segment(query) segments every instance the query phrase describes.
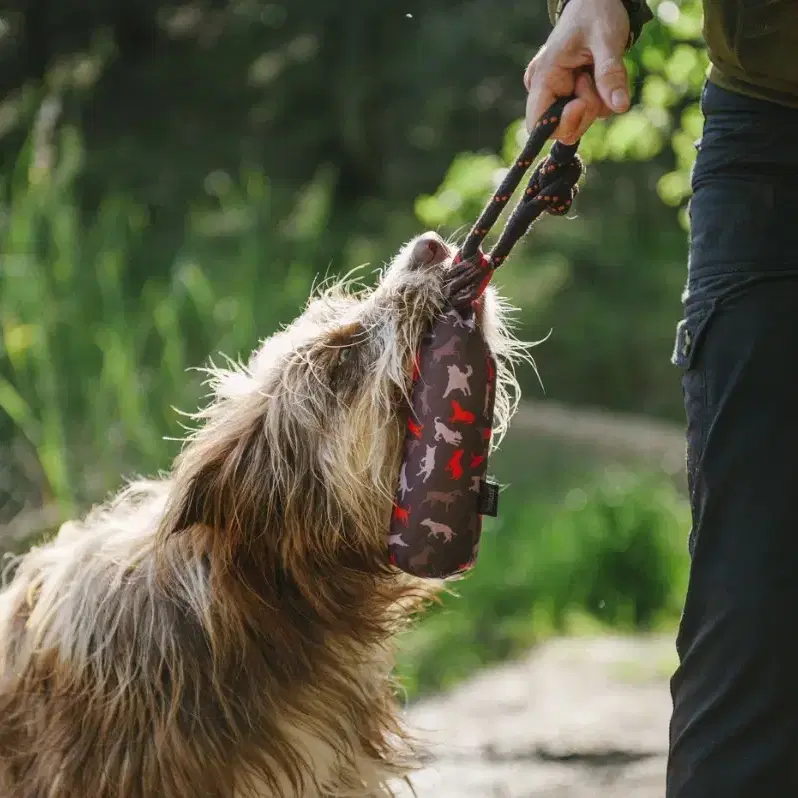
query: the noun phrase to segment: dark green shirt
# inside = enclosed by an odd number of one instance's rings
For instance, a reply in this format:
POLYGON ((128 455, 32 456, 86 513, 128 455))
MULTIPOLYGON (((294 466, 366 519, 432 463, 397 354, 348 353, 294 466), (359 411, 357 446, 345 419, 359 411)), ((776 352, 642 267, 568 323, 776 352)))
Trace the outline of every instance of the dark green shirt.
MULTIPOLYGON (((798 108, 798 0, 703 0, 704 18, 704 35, 711 64, 709 77, 712 82, 732 91, 798 108)), ((632 19, 632 35, 635 41, 643 25, 652 17, 646 9, 632 19)), ((554 22, 559 0, 547 0, 550 19, 554 22)))

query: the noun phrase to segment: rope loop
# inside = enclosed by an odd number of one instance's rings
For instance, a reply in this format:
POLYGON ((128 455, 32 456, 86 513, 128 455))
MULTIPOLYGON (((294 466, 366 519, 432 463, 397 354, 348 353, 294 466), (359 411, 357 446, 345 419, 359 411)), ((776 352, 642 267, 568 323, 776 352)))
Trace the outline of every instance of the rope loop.
MULTIPOLYGON (((559 98, 542 116, 531 132, 526 144, 473 226, 455 259, 456 264, 473 264, 489 274, 505 261, 514 245, 526 234, 532 224, 544 211, 554 216, 561 216, 567 214, 578 192, 578 183, 583 173, 583 162, 577 154, 578 142, 570 146, 556 141, 552 146, 549 155, 537 165, 520 200, 514 208, 498 240, 487 256, 482 254, 481 245, 516 190, 526 172, 540 153, 546 142, 559 124, 565 106, 573 97, 559 98)), ((483 276, 479 283, 477 296, 482 293, 489 280, 483 276)))

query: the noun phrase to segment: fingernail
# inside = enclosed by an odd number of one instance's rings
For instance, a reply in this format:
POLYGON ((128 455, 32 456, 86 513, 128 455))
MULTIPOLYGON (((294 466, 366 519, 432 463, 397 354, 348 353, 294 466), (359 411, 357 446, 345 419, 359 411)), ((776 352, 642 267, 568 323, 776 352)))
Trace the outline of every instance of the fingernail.
POLYGON ((627 93, 622 89, 615 89, 611 95, 611 104, 615 111, 622 111, 626 107, 627 99, 627 93))

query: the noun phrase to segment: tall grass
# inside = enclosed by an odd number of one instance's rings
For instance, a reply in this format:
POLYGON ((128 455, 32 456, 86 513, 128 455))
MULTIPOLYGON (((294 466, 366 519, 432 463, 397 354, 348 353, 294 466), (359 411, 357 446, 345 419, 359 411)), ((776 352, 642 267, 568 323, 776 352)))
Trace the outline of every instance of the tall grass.
MULTIPOLYGON (((75 130, 47 131, 46 114, 40 114, 39 124, 17 168, 0 183, 0 253, 0 417, 0 440, 21 439, 30 456, 23 489, 37 493, 40 501, 58 503, 65 515, 117 486, 121 472, 153 472, 168 466, 182 432, 175 408, 194 409, 202 393, 200 374, 188 370, 204 363, 210 353, 245 357, 258 340, 298 313, 314 278, 308 258, 299 258, 303 225, 294 218, 291 247, 277 222, 267 181, 260 174, 248 174, 238 183, 218 174, 206 200, 187 219, 183 246, 172 266, 146 278, 132 289, 131 254, 149 231, 147 212, 120 196, 108 196, 90 212, 80 208, 76 188, 84 153, 75 130)), ((304 235, 312 240, 312 226, 325 223, 323 217, 304 221, 304 235)))

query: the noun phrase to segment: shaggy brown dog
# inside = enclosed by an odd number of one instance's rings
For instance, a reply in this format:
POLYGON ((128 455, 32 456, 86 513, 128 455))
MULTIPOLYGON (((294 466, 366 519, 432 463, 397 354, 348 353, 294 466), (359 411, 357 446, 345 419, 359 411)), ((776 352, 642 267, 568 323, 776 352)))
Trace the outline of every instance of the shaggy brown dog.
MULTIPOLYGON (((382 275, 376 288, 357 293, 343 283, 318 295, 292 325, 264 342, 246 366, 210 370, 213 397, 167 478, 133 483, 79 522, 65 523, 54 540, 24 555, 0 597, 0 797, 7 798, 299 798, 391 795, 390 782, 415 767, 414 747, 402 725, 392 680, 392 639, 435 587, 403 575, 387 563, 387 533, 399 466, 414 354, 431 319, 443 306, 452 253, 436 235, 430 233, 409 243, 382 275)), ((501 304, 492 290, 482 300, 479 321, 500 365, 496 416, 497 441, 518 399, 511 363, 526 350, 508 333, 501 304)))

